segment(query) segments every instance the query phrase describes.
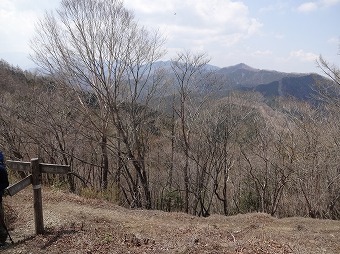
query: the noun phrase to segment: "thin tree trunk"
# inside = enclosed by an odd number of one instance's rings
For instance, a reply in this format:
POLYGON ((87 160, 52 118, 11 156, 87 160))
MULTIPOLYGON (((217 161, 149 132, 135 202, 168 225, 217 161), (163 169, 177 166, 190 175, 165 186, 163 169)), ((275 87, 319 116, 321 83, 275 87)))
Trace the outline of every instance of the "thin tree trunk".
POLYGON ((107 142, 107 138, 106 134, 103 133, 102 136, 101 146, 102 156, 102 160, 101 164, 102 170, 102 185, 101 183, 102 190, 107 190, 108 186, 108 176, 109 166, 108 157, 107 142))

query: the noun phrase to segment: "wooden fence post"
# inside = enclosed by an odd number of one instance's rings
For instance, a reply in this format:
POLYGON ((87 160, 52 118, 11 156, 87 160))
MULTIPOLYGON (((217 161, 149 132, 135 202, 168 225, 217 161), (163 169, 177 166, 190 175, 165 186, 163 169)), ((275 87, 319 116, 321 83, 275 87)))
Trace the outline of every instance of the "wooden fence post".
POLYGON ((34 210, 35 228, 36 234, 43 234, 44 232, 43 214, 42 203, 42 192, 41 187, 42 177, 42 173, 53 174, 68 174, 70 171, 70 165, 62 165, 43 163, 39 163, 39 158, 34 158, 29 162, 8 160, 6 165, 13 170, 21 172, 31 172, 32 174, 5 189, 11 197, 32 183, 33 187, 33 194, 34 210))
POLYGON ((32 179, 33 190, 34 208, 35 224, 35 228, 36 234, 43 234, 44 232, 43 214, 42 203, 41 181, 41 171, 38 158, 33 158, 35 159, 31 159, 32 179))

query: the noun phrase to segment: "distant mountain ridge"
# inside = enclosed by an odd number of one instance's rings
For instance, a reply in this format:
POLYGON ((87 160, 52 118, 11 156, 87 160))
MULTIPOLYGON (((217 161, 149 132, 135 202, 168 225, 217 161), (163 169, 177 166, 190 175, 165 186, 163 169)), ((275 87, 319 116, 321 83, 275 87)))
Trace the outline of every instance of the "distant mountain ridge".
POLYGON ((222 76, 228 79, 232 86, 240 87, 238 86, 247 87, 256 87, 257 85, 266 84, 276 81, 278 81, 286 77, 297 77, 306 75, 307 74, 288 73, 271 70, 267 70, 257 69, 249 66, 243 63, 236 65, 219 69, 217 73, 222 76))
POLYGON ((256 69, 242 63, 234 66, 222 68, 217 72, 226 77, 231 83, 230 85, 235 89, 247 91, 253 91, 261 93, 265 98, 280 97, 293 97, 299 100, 310 101, 315 101, 318 94, 318 90, 320 89, 320 85, 330 85, 332 81, 316 73, 287 73, 275 71, 264 70, 256 69))
MULTIPOLYGON (((250 91, 261 93, 265 98, 282 97, 292 97, 299 100, 310 101, 314 100, 322 84, 328 85, 333 84, 331 80, 325 77, 315 73, 288 73, 271 70, 258 69, 250 66, 244 63, 240 63, 235 65, 221 68, 213 65, 206 65, 205 70, 210 72, 213 71, 218 76, 211 82, 218 80, 222 85, 215 86, 208 84, 199 84, 197 87, 199 93, 212 92, 216 93, 216 98, 226 96, 231 90, 250 91)), ((2 78, 0 81, 0 87, 4 90, 9 90, 13 91, 13 84, 26 83, 28 82, 23 71, 13 67, 3 61, 0 61, 0 75, 2 78)), ((172 76, 171 61, 157 61, 152 66, 152 70, 162 68, 172 76)))
MULTIPOLYGON (((218 77, 225 82, 224 86, 222 88, 221 94, 226 94, 228 91, 233 90, 252 91, 261 93, 265 98, 280 97, 292 97, 299 100, 310 101, 316 100, 315 99, 321 84, 329 85, 332 81, 325 77, 315 73, 289 73, 272 70, 266 70, 254 68, 244 63, 240 63, 235 65, 221 68, 207 64, 207 71, 215 71, 218 77)), ((171 64, 170 60, 167 64, 171 64)))

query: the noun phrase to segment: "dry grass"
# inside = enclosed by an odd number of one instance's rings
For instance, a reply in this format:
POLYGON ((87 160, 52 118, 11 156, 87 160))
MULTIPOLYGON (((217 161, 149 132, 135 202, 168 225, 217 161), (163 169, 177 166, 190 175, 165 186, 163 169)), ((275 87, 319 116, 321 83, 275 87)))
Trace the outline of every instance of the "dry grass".
POLYGON ((159 211, 128 210, 110 203, 92 199, 88 199, 54 190, 44 188, 43 194, 44 217, 46 234, 34 236, 33 207, 31 193, 29 189, 19 193, 15 197, 5 197, 6 206, 12 208, 12 212, 11 235, 16 244, 8 246, 1 252, 5 254, 12 253, 143 253, 228 253, 232 254, 265 253, 295 253, 299 254, 322 253, 340 253, 340 221, 316 220, 305 218, 294 218, 278 219, 262 213, 239 215, 227 217, 218 215, 213 215, 207 218, 200 218, 181 213, 167 213, 159 211))

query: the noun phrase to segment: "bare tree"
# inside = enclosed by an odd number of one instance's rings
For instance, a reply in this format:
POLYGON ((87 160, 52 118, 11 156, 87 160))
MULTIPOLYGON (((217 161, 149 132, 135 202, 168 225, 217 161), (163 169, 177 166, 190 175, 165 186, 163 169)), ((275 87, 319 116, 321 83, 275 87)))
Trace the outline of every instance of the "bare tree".
POLYGON ((339 67, 335 65, 330 63, 321 56, 320 56, 318 61, 317 62, 318 65, 321 70, 338 85, 340 86, 340 71, 339 67))
POLYGON ((183 176, 184 180, 184 208, 185 212, 189 213, 190 175, 190 167, 189 163, 190 157, 190 141, 192 124, 199 114, 204 101, 204 97, 198 97, 199 88, 207 81, 211 73, 207 72, 205 68, 206 64, 210 61, 205 54, 194 54, 190 52, 178 53, 176 58, 172 59, 171 64, 172 72, 174 76, 174 88, 179 98, 175 98, 174 101, 173 110, 178 118, 179 140, 184 156, 183 176))
POLYGON ((231 93, 225 98, 218 101, 214 107, 210 109, 209 114, 206 120, 210 128, 207 132, 207 136, 206 143, 210 152, 214 151, 213 169, 210 175, 213 182, 213 191, 218 201, 222 203, 223 210, 223 214, 228 215, 230 211, 230 205, 231 203, 229 199, 232 196, 231 191, 232 188, 230 183, 235 181, 235 177, 239 179, 239 174, 230 174, 231 171, 235 171, 235 165, 240 153, 238 148, 237 141, 242 135, 242 129, 246 121, 251 118, 254 111, 253 109, 246 106, 244 102, 237 93, 231 93))
POLYGON ((100 143, 102 156, 103 188, 107 187, 107 178, 109 171, 108 157, 110 124, 114 126, 116 143, 112 142, 110 144, 120 144, 113 147, 120 155, 128 159, 126 169, 132 166, 142 186, 146 208, 151 208, 151 198, 147 173, 145 165, 145 158, 147 151, 147 141, 142 124, 146 124, 144 120, 149 116, 148 103, 161 79, 153 76, 152 64, 163 55, 162 45, 163 41, 158 33, 151 33, 136 23, 132 12, 124 8, 122 1, 116 0, 63 0, 59 9, 54 13, 47 13, 44 19, 38 24, 35 37, 32 41, 32 47, 34 51, 33 59, 38 65, 55 78, 62 80, 78 91, 78 98, 89 115, 94 113, 88 103, 84 100, 83 91, 88 91, 94 95, 97 109, 97 118, 91 122, 101 136, 100 143))
POLYGON ((336 122, 332 115, 331 111, 327 112, 327 118, 324 114, 325 110, 319 110, 308 105, 301 104, 291 105, 291 117, 295 125, 295 134, 298 138, 296 141, 295 161, 294 170, 294 187, 297 191, 298 196, 304 205, 303 210, 312 217, 331 217, 335 214, 333 209, 338 206, 339 198, 340 197, 336 187, 339 183, 338 161, 336 141, 335 137, 337 132, 336 122), (327 126, 327 133, 323 130, 327 126))

